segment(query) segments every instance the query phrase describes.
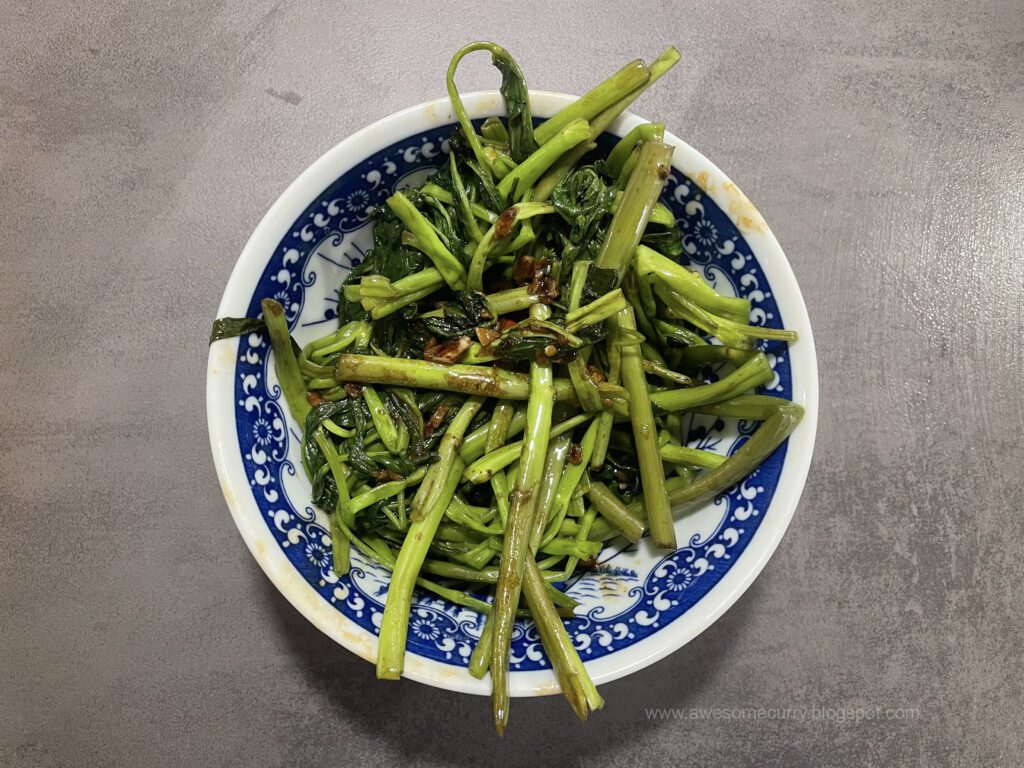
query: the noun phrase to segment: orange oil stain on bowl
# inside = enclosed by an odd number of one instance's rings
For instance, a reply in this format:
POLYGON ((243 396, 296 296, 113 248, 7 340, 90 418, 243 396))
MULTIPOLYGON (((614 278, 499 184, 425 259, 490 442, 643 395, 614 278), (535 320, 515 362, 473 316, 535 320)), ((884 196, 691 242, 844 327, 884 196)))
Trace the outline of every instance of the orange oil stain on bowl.
POLYGON ((300 612, 308 616, 323 616, 327 619, 322 624, 317 621, 322 630, 338 643, 365 660, 375 663, 377 655, 377 639, 360 632, 354 631, 354 623, 329 604, 325 606, 324 598, 307 583, 299 573, 289 567, 278 572, 281 581, 287 583, 278 585, 282 592, 286 594, 300 612), (328 613, 323 613, 326 606, 328 613))
POLYGON ((631 588, 630 584, 622 579, 616 578, 610 581, 602 580, 599 589, 602 595, 606 597, 627 597, 631 588))
POLYGON ((714 185, 710 180, 710 176, 708 170, 702 170, 693 177, 693 180, 702 191, 709 195, 713 195, 714 189, 714 185))
POLYGON ((334 635, 346 648, 355 653, 363 659, 372 663, 376 663, 377 657, 377 649, 376 638, 372 641, 363 635, 357 635, 346 628, 342 627, 338 627, 335 631, 334 635))
POLYGON ((432 665, 424 663, 419 657, 407 652, 405 662, 405 671, 444 680, 449 680, 457 678, 467 674, 466 670, 462 668, 450 667, 446 665, 432 665))
POLYGON ((722 186, 722 191, 727 196, 726 210, 741 232, 747 233, 751 232, 762 233, 766 228, 766 223, 760 213, 743 192, 732 182, 725 182, 722 186))

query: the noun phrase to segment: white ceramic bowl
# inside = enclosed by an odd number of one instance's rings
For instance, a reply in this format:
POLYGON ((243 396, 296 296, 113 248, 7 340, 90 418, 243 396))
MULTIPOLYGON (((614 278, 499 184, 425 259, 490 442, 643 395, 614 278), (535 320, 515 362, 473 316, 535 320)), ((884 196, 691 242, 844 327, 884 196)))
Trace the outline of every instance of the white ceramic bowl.
MULTIPOLYGON (((811 460, 817 417, 817 368, 811 328, 797 283, 779 244, 755 207, 713 163, 680 139, 666 133, 666 141, 676 147, 664 198, 678 214, 691 264, 725 293, 741 293, 753 300, 752 322, 798 330, 799 342, 770 350, 777 377, 766 389, 804 405, 806 417, 783 447, 750 478, 676 524, 682 549, 666 556, 643 542, 636 548, 614 541, 602 554, 600 567, 569 587, 582 606, 569 629, 593 679, 600 684, 642 669, 685 644, 711 624, 746 590, 775 550, 797 506, 811 460)), ((209 431, 216 468, 228 507, 250 551, 281 593, 317 627, 346 648, 373 662, 388 573, 356 555, 351 575, 340 579, 329 568, 329 539, 324 514, 313 508, 298 452, 299 429, 282 406, 265 339, 254 335, 213 343, 209 355, 207 393, 209 431)), ((246 244, 225 290, 217 317, 256 315, 261 298, 277 296, 300 344, 334 327, 331 302, 341 278, 370 242, 367 208, 380 204, 395 188, 417 183, 446 156, 445 138, 455 120, 447 98, 402 110, 357 132, 320 157, 279 197, 246 244)), ((473 679, 464 668, 482 624, 477 614, 419 594, 412 613, 405 677, 466 693, 488 694, 491 681, 473 679)), ((551 694, 559 690, 533 627, 520 623, 513 644, 511 693, 520 696, 551 694)), ((695 445, 728 453, 755 428, 752 424, 726 425, 709 418, 694 431, 695 445)), ((495 91, 465 95, 467 112, 476 119, 503 112, 503 102, 495 91)), ((532 91, 533 115, 546 118, 576 98, 567 95, 532 91)), ((619 137, 643 120, 624 113, 608 131, 619 137)))

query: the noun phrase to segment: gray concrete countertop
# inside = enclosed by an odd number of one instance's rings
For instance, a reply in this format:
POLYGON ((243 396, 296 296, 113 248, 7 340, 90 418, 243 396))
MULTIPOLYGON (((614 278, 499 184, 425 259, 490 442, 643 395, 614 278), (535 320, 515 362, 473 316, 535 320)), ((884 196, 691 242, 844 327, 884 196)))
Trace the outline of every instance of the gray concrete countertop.
MULTIPOLYGON (((0 505, 0 766, 564 765, 698 765, 765 766, 1020 765, 1024 748, 1021 653, 1024 618, 1022 329, 1024 325, 1024 11, 1019 0, 826 3, 671 2, 462 5, 244 1, 27 3, 5 2, 0 35, 0 505), (405 683, 375 683, 373 668, 319 634, 276 592, 248 554, 228 515, 212 466, 205 422, 206 337, 226 279, 249 233, 284 187, 322 152, 360 127, 401 107, 444 93, 443 71, 454 48, 478 37, 505 43, 535 87, 579 93, 623 61, 678 45, 684 62, 634 107, 659 119, 718 163, 757 204, 789 255, 814 324, 821 374, 821 415, 815 460, 801 506, 776 555, 749 592, 711 629, 667 660, 603 688, 608 707, 581 727, 560 698, 515 702, 509 735, 492 738, 487 701, 405 683), (679 719, 652 718, 655 707, 676 708, 679 719)), ((459 78, 466 89, 494 86, 495 75, 481 63, 459 78)))

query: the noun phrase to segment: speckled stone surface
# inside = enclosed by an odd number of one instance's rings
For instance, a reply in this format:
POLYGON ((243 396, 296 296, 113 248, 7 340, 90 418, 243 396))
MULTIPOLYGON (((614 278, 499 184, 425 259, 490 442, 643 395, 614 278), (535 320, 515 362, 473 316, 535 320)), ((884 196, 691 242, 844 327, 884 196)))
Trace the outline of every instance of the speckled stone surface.
MULTIPOLYGON (((516 3, 493 7, 410 3, 132 2, 8 2, 0 29, 0 510, 0 766, 568 765, 893 766, 1020 766, 1024 744, 1021 659, 1024 618, 1022 330, 1024 326, 1024 9, 1019 0, 717 3, 516 3), (278 595, 246 551, 221 498, 208 448, 204 409, 205 339, 223 287, 245 239, 282 189, 325 149, 377 117, 443 92, 443 70, 457 45, 484 36, 512 49, 534 87, 580 92, 623 61, 676 43, 684 62, 635 106, 640 115, 656 116, 718 163, 758 205, 788 253, 808 304, 820 355, 822 407, 815 461, 800 510, 776 555, 749 592, 702 637, 653 667, 602 688, 608 707, 582 727, 559 698, 516 702, 506 739, 491 737, 487 701, 405 683, 377 684, 370 666, 323 637, 278 595), (652 719, 647 708, 677 708, 680 719, 652 719)), ((459 77, 464 88, 492 86, 496 77, 481 63, 459 77)))

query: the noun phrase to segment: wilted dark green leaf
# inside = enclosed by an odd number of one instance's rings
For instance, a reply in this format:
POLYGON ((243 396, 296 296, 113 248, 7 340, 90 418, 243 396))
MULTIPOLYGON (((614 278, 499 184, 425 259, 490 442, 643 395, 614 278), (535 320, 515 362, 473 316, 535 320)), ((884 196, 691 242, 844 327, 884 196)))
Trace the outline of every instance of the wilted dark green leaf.
POLYGON ((428 333, 440 339, 452 339, 473 334, 474 329, 478 327, 495 328, 497 318, 494 309, 482 294, 468 291, 457 291, 454 296, 454 301, 447 302, 443 308, 441 317, 424 318, 422 322, 428 333))
MULTIPOLYGON (((393 281, 422 270, 426 261, 426 256, 416 250, 402 244, 401 237, 404 226, 388 206, 382 205, 375 210, 373 216, 373 247, 367 251, 362 262, 354 267, 341 286, 358 283, 364 275, 381 275, 393 281)), ((368 320, 371 315, 357 302, 349 302, 345 300, 342 292, 338 306, 338 320, 341 325, 354 320, 368 320)))
POLYGON ((683 255, 682 236, 678 226, 674 225, 670 227, 649 226, 640 242, 674 260, 678 260, 683 255))
POLYGON ((312 480, 312 503, 322 509, 330 511, 335 510, 338 502, 339 494, 336 480, 325 462, 317 471, 312 480))
POLYGON ((523 75, 517 64, 508 52, 492 51, 492 63, 502 74, 502 83, 499 90, 505 100, 510 152, 513 162, 520 163, 532 154, 538 147, 534 134, 527 86, 523 75))
POLYGON ((219 318, 214 321, 209 340, 210 344, 219 340, 246 335, 255 332, 263 332, 267 329, 263 318, 247 318, 219 318))
POLYGON ((578 259, 595 259, 611 217, 617 191, 614 186, 607 183, 593 165, 581 167, 569 173, 552 192, 551 201, 560 215, 570 226, 569 232, 565 235, 562 250, 562 275, 568 277, 571 273, 572 264, 578 259))
POLYGON ((421 322, 414 320, 416 309, 415 305, 410 306, 385 318, 374 322, 371 337, 370 345, 377 353, 393 357, 422 358, 423 350, 430 335, 421 322))
POLYGON ((479 187, 481 198, 481 203, 488 209, 496 214, 504 210, 504 206, 496 187, 491 179, 476 163, 471 160, 466 160, 465 165, 471 171, 475 178, 475 186, 479 187))
POLYGON ((588 270, 582 293, 581 306, 586 305, 614 290, 617 284, 617 275, 615 270, 597 267, 592 265, 588 270))

